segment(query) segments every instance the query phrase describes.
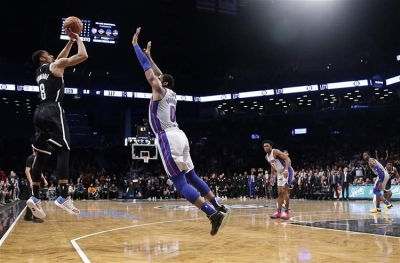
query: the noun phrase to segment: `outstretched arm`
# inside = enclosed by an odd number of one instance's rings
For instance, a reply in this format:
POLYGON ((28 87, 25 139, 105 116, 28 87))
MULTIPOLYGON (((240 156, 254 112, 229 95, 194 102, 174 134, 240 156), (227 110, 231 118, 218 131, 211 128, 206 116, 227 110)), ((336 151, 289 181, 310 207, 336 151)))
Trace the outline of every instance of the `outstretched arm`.
POLYGON ((161 99, 157 96, 156 98, 154 95, 162 95, 162 91, 163 92, 161 83, 157 76, 155 75, 150 63, 150 61, 138 44, 138 37, 140 33, 141 29, 142 28, 137 28, 136 32, 133 38, 132 43, 134 47, 135 52, 139 61, 143 68, 147 80, 151 86, 153 91, 153 99, 156 100, 161 99))
POLYGON ((71 49, 72 46, 75 41, 72 37, 68 42, 64 48, 60 53, 56 59, 67 58, 71 49))
POLYGON ((78 53, 68 58, 61 58, 57 60, 52 64, 52 68, 51 70, 53 74, 59 77, 61 77, 65 68, 68 67, 76 65, 85 61, 88 57, 84 43, 82 41, 78 35, 69 30, 68 31, 68 35, 72 38, 76 40, 78 47, 78 53))
POLYGON ((151 41, 149 41, 145 50, 144 48, 144 52, 148 58, 150 62, 152 70, 153 70, 154 73, 158 78, 161 74, 162 76, 162 73, 158 66, 156 65, 151 56, 151 52, 150 54, 151 48, 151 41))

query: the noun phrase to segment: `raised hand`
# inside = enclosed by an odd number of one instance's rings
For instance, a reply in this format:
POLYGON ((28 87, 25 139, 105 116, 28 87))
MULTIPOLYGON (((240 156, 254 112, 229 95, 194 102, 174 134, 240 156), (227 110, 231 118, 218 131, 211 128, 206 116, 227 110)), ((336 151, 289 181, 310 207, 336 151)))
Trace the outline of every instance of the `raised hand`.
POLYGON ((72 32, 70 28, 67 28, 66 33, 68 37, 71 37, 69 38, 73 41, 76 41, 79 37, 79 35, 73 32, 72 32))
POLYGON ((134 36, 133 37, 132 43, 134 46, 138 45, 138 38, 141 31, 141 27, 140 27, 136 29, 136 32, 134 36))
POLYGON ((150 54, 151 48, 151 41, 149 41, 146 48, 144 49, 143 50, 146 55, 150 60, 151 57, 151 52, 150 54))

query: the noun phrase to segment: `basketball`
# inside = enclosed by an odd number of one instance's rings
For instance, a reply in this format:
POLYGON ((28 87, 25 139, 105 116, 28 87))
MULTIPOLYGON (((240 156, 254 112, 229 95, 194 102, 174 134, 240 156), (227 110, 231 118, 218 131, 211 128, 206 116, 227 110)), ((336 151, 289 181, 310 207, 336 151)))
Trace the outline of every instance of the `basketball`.
POLYGON ((64 29, 66 32, 68 28, 70 28, 72 32, 73 32, 79 35, 81 32, 83 28, 83 24, 80 19, 74 16, 69 16, 64 22, 64 29))

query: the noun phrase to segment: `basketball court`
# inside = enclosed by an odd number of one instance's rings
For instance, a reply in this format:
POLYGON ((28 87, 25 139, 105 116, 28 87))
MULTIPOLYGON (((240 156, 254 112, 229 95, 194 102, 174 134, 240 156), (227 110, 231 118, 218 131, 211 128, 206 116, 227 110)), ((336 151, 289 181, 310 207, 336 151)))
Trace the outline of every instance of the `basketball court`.
POLYGON ((264 200, 230 200, 226 202, 232 209, 232 215, 229 223, 214 237, 210 236, 210 223, 203 213, 185 201, 129 201, 76 201, 75 205, 83 210, 79 216, 69 215, 50 202, 42 202, 47 215, 45 223, 39 224, 23 221, 24 207, 24 200, 0 214, 3 228, 10 228, 0 241, 0 252, 2 261, 7 262, 397 262, 400 257, 400 213, 398 203, 394 203, 394 209, 385 214, 372 216, 368 213, 373 204, 368 201, 335 202, 327 201, 293 201, 292 220, 271 220, 268 216, 275 211, 276 201, 264 200))

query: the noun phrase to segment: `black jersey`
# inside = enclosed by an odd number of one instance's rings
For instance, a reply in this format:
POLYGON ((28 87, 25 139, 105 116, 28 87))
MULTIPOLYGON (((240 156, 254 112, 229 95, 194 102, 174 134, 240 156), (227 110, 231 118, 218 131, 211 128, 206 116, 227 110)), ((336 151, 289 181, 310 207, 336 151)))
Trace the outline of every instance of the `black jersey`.
POLYGON ((62 77, 57 77, 52 74, 51 69, 52 63, 50 64, 45 64, 38 68, 36 72, 36 80, 39 86, 40 97, 41 99, 40 104, 42 103, 51 101, 55 102, 59 102, 62 104, 64 96, 64 82, 62 77))
POLYGON ((389 174, 389 178, 392 179, 393 179, 395 174, 395 170, 393 169, 395 169, 393 166, 391 170, 388 170, 386 167, 385 169, 388 173, 389 174))
POLYGON ((26 165, 26 167, 32 168, 33 167, 34 159, 35 161, 35 157, 33 154, 31 155, 27 158, 26 165))

